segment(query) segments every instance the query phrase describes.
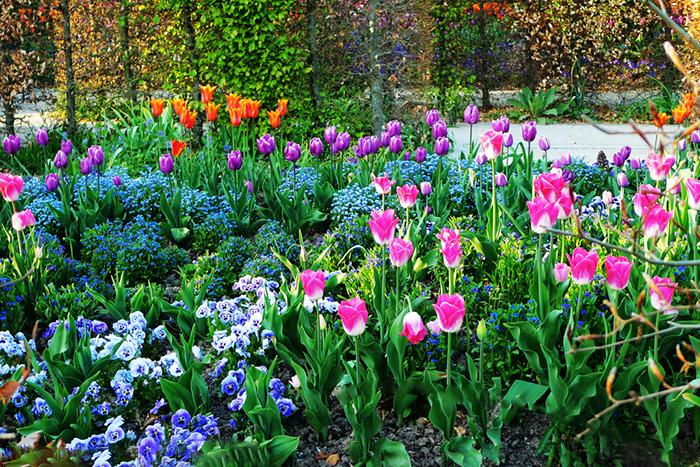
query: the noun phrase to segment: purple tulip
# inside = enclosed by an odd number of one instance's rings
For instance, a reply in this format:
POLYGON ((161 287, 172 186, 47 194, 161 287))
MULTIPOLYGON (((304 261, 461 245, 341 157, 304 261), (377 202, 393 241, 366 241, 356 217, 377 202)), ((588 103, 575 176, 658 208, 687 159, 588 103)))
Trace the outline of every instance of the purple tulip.
POLYGON ((641 162, 639 159, 635 158, 631 158, 630 160, 629 158, 629 163, 630 167, 634 170, 639 170, 641 167, 641 162))
POLYGON ((551 144, 549 139, 547 137, 543 136, 539 138, 538 144, 539 146, 542 151, 546 152, 551 148, 551 144))
POLYGON ((165 154, 160 157, 159 162, 159 167, 162 173, 169 174, 173 171, 174 167, 174 160, 170 154, 165 154))
POLYGON ((567 169, 566 169, 562 171, 562 178, 566 183, 573 181, 575 177, 575 175, 571 170, 567 169))
POLYGON ((464 112, 464 122, 471 125, 478 123, 479 119, 479 110, 477 106, 473 104, 469 104, 466 108, 464 112))
POLYGON ((426 112, 425 120, 427 124, 431 127, 439 120, 440 120, 440 115, 438 110, 436 109, 432 109, 426 112))
POLYGON ((300 159, 301 155, 301 149, 300 145, 292 141, 288 141, 286 146, 284 150, 284 156, 287 161, 294 163, 300 159))
POLYGON ((371 149, 372 147, 371 153, 374 154, 378 152, 381 146, 380 141, 378 137, 372 134, 369 138, 371 143, 371 149))
POLYGON ((358 141, 356 154, 359 158, 363 158, 372 153, 372 148, 373 150, 372 143, 370 137, 366 136, 365 137, 361 137, 358 141))
POLYGON ((475 163, 478 165, 484 165, 488 160, 488 159, 485 153, 479 153, 475 158, 475 163))
POLYGON ((401 135, 401 122, 397 120, 391 120, 393 121, 389 121, 386 125, 386 129, 390 137, 391 136, 392 137, 401 135))
POLYGON ((342 132, 337 135, 336 142, 338 151, 343 151, 347 150, 350 146, 351 139, 349 133, 347 132, 342 132))
POLYGON ((336 141, 337 135, 337 131, 335 127, 333 126, 329 126, 331 127, 327 127, 324 131, 324 139, 326 143, 330 145, 334 143, 336 141))
POLYGON ((274 137, 268 133, 262 137, 257 140, 257 145, 259 150, 263 155, 268 156, 274 152, 276 148, 276 143, 274 137))
POLYGON ((227 162, 228 168, 232 171, 236 171, 242 168, 243 161, 241 151, 237 150, 234 150, 227 154, 227 162))
POLYGON ((73 145, 71 140, 62 140, 61 143, 60 147, 62 152, 64 153, 68 156, 70 155, 73 149, 73 145))
POLYGON ((620 188, 628 187, 629 183, 629 182, 624 172, 621 172, 617 174, 617 183, 620 188))
POLYGON ((122 185, 122 181, 120 176, 117 175, 112 178, 113 184, 116 187, 118 187, 122 185))
POLYGON ((418 147, 415 151, 415 158, 416 162, 421 163, 425 161, 427 157, 427 150, 423 147, 418 147))
POLYGON ((245 184, 247 189, 248 193, 253 193, 253 188, 254 190, 253 184, 251 180, 246 180, 245 184))
POLYGON ((432 187, 430 182, 426 181, 420 183, 420 189, 423 196, 428 196, 433 193, 432 192, 432 187))
POLYGON ((513 136, 511 133, 505 133, 503 137, 503 147, 508 148, 510 148, 513 144, 514 143, 513 136))
POLYGON ((537 133, 537 129, 536 122, 532 121, 523 123, 521 131, 522 131, 522 136, 523 140, 527 142, 531 142, 535 140, 537 133))
POLYGON ((92 145, 88 150, 88 156, 89 156, 93 166, 101 166, 104 161, 104 153, 102 148, 98 145, 92 145))
POLYGON ((690 138, 691 138, 691 142, 695 144, 700 144, 700 130, 696 130, 692 132, 690 138))
POLYGON ((51 192, 55 191, 58 187, 59 181, 58 175, 55 173, 51 173, 47 175, 45 179, 45 183, 47 191, 51 192))
POLYGON ((404 153, 403 160, 408 161, 410 161, 412 155, 410 151, 407 151, 404 153))
POLYGON ((65 168, 68 164, 68 157, 62 150, 58 150, 54 158, 54 166, 59 169, 65 168))
POLYGON ((380 137, 380 147, 385 148, 383 147, 388 147, 390 142, 391 137, 388 132, 384 131, 382 131, 380 137))
POLYGON ((495 178, 495 182, 496 186, 500 187, 504 187, 509 183, 505 174, 501 172, 498 173, 496 173, 495 178))
POLYGON ((683 139, 679 140, 677 144, 679 150, 681 151, 685 151, 687 147, 687 141, 684 137, 683 139))
POLYGON ((9 135, 3 139, 3 149, 8 155, 12 155, 16 153, 20 150, 21 146, 21 138, 16 135, 9 135))
POLYGON ((434 151, 437 155, 442 156, 446 155, 450 149, 450 144, 449 140, 445 137, 439 137, 435 142, 434 147, 434 151))
POLYGON ((509 132, 510 128, 510 122, 507 116, 503 115, 498 119, 493 121, 491 126, 493 130, 505 133, 509 132))
POLYGON ((84 158, 80 161, 80 170, 83 175, 88 175, 91 173, 92 169, 92 162, 89 156, 84 158))
POLYGON ((619 150, 621 151, 616 152, 613 156, 613 164, 618 167, 622 167, 630 156, 631 154, 631 149, 629 146, 625 146, 619 150))
POLYGON ((49 143, 49 138, 48 131, 44 128, 40 128, 37 132, 35 137, 36 141, 39 146, 44 147, 49 143))
POLYGON ((323 143, 320 138, 316 137, 315 137, 310 140, 309 145, 309 150, 310 154, 314 157, 319 157, 323 152, 323 143))
POLYGON ((391 137, 389 147, 390 151, 395 154, 399 153, 403 148, 403 144, 402 139, 400 135, 396 135, 391 137))
POLYGON ((447 135, 447 125, 445 121, 444 120, 440 120, 434 124, 432 128, 432 134, 434 139, 437 139, 441 137, 446 137, 447 135))

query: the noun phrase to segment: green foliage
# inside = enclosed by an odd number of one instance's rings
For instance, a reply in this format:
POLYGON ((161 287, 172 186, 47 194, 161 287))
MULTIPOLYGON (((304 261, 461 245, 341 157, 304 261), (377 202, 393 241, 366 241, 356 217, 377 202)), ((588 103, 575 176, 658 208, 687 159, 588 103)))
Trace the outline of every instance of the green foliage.
POLYGON ((529 87, 524 87, 516 96, 508 101, 511 106, 515 107, 516 111, 514 116, 521 120, 531 119, 536 120, 545 117, 559 117, 565 114, 570 106, 568 102, 557 103, 557 98, 556 94, 558 90, 556 87, 534 92, 529 87))

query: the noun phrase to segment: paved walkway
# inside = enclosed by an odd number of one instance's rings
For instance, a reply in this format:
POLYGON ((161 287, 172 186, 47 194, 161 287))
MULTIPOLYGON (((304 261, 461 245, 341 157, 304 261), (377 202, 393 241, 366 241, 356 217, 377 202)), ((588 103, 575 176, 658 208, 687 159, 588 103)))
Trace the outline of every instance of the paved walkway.
MULTIPOLYGON (((550 159, 568 153, 577 158, 582 158, 587 161, 594 162, 599 152, 603 151, 610 161, 613 154, 625 145, 632 147, 632 156, 645 157, 648 151, 647 147, 643 140, 635 133, 629 134, 633 131, 630 126, 623 124, 603 124, 603 128, 618 134, 607 134, 590 124, 582 123, 574 123, 572 124, 556 124, 538 125, 538 137, 545 136, 549 138, 551 143, 551 148, 548 152, 550 159)), ((469 125, 461 124, 450 129, 455 141, 455 152, 466 151, 469 145, 469 125)), ((479 135, 490 129, 490 123, 477 123, 473 129, 474 140, 478 140, 479 135)), ((513 135, 516 144, 522 140, 521 133, 521 125, 512 123, 510 131, 513 135)), ((648 135, 648 139, 653 143, 656 129, 653 125, 641 125, 640 129, 648 135)), ((533 144, 537 155, 541 154, 536 140, 533 144)))

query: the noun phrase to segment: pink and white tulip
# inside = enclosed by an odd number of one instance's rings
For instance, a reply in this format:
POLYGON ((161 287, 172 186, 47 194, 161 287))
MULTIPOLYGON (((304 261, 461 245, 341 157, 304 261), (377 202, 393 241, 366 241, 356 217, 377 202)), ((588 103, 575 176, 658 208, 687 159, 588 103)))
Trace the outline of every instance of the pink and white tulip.
POLYGON ((388 245, 394 237, 396 228, 400 220, 395 215, 393 209, 389 209, 384 211, 374 211, 371 213, 371 217, 368 223, 375 242, 380 245, 388 245))
POLYGON ((569 260, 573 282, 579 285, 584 285, 589 283, 593 280, 597 267, 599 258, 597 252, 594 250, 587 251, 583 248, 577 247, 572 253, 571 255, 567 255, 569 260))
POLYGON ((405 336, 409 342, 414 345, 419 343, 426 337, 428 333, 422 319, 418 313, 411 311, 404 316, 403 323, 403 329, 400 335, 405 336))
POLYGON ((301 273, 300 277, 306 297, 312 301, 316 301, 323 297, 325 284, 325 274, 321 271, 306 270, 301 273))
POLYGON ((389 244, 389 252, 390 260, 393 266, 398 267, 405 266, 411 258, 414 252, 414 246, 410 240, 404 240, 400 238, 394 238, 389 244))
POLYGON ((458 294, 449 295, 443 294, 438 297, 437 303, 433 307, 437 315, 438 324, 441 330, 448 333, 458 332, 462 325, 465 315, 465 303, 463 298, 458 294))
POLYGON ((339 306, 338 313, 345 331, 349 336, 358 336, 364 332, 366 328, 366 324, 368 320, 368 314, 365 302, 358 297, 356 297, 350 300, 342 301, 339 306))
POLYGON ((396 191, 399 203, 402 207, 407 209, 412 207, 415 205, 417 197, 419 193, 418 188, 414 185, 407 184, 402 187, 397 187, 396 191))
POLYGON ((609 287, 615 290, 622 290, 626 288, 629 283, 630 275, 632 268, 632 264, 628 258, 622 257, 608 256, 605 261, 606 274, 609 287))

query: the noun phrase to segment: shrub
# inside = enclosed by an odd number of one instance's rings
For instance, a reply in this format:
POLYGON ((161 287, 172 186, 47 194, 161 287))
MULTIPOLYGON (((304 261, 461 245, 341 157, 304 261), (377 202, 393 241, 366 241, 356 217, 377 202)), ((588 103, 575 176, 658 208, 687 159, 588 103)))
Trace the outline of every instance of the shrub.
POLYGON ((236 229, 236 223, 225 213, 221 212, 217 212, 208 215, 202 223, 195 225, 194 230, 194 239, 193 248, 194 252, 200 254, 206 252, 215 252, 226 239, 235 235, 236 229))
POLYGON ((260 229, 255 237, 253 244, 253 256, 272 256, 271 249, 274 249, 294 263, 298 263, 300 250, 294 238, 284 230, 283 225, 277 221, 269 221, 260 229))

